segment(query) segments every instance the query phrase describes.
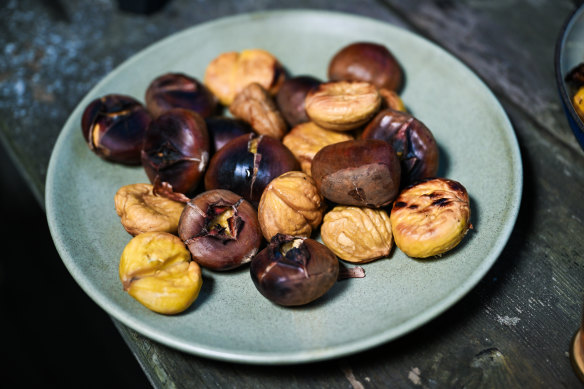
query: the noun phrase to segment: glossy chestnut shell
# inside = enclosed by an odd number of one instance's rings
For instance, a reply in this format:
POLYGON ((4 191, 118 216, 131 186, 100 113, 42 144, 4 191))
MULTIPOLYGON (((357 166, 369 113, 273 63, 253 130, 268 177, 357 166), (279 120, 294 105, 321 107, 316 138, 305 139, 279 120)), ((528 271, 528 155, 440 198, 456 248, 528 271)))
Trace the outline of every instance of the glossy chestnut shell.
POLYGON ((276 102, 282 115, 288 124, 292 127, 310 120, 307 115, 305 109, 304 102, 307 94, 323 82, 312 76, 303 75, 287 79, 283 83, 276 95, 276 102))
POLYGON ((271 180, 288 171, 299 170, 299 165, 293 154, 278 140, 268 136, 253 133, 240 136, 229 142, 213 155, 206 172, 204 182, 206 190, 217 189, 225 189, 235 192, 256 206, 259 202, 262 192, 271 180))
POLYGON ((439 165, 439 149, 431 131, 420 121, 408 113, 390 109, 386 109, 379 112, 366 127, 361 136, 362 139, 376 139, 383 140, 391 144, 401 163, 402 177, 402 186, 411 184, 421 179, 436 176, 439 165))
POLYGON ((388 48, 382 45, 371 42, 356 42, 346 46, 336 53, 329 63, 328 72, 329 79, 334 81, 338 80, 361 81, 365 81, 374 84, 378 89, 385 88, 391 90, 397 91, 401 88, 403 81, 403 72, 398 62, 388 48))
POLYGON ((170 184, 175 192, 187 194, 194 190, 202 177, 209 159, 209 139, 205 122, 201 116, 193 111, 180 108, 174 108, 162 114, 151 122, 146 133, 142 153, 142 164, 149 179, 153 183, 166 182, 170 184))
POLYGON ((140 154, 145 133, 151 118, 145 107, 137 100, 130 96, 115 94, 109 94, 90 102, 83 112, 81 123, 82 133, 90 149, 100 157, 113 162, 131 165, 140 165, 140 154))
POLYGON ((387 205, 396 198, 399 192, 401 171, 399 161, 391 145, 385 141, 370 139, 360 139, 347 141, 325 146, 313 157, 311 169, 312 176, 321 194, 328 199, 336 203, 345 205, 366 206, 376 208, 387 205))
POLYGON ((218 104, 216 97, 207 89, 207 87, 195 78, 182 73, 166 73, 154 79, 149 85, 146 91, 145 96, 146 105, 151 114, 156 117, 173 108, 183 108, 192 110, 198 113, 205 118, 210 116, 216 112, 218 104))
POLYGON ((223 147, 225 144, 239 136, 250 133, 253 131, 251 126, 243 120, 224 116, 214 116, 205 119, 210 140, 211 148, 211 155, 223 147))
POLYGON ((257 218, 257 212, 251 204, 235 193, 225 190, 218 189, 201 193, 187 203, 184 209, 179 222, 178 233, 191 252, 193 260, 207 268, 220 271, 236 268, 250 261, 257 252, 262 241, 262 237, 257 218))
POLYGON ((326 293, 336 283, 339 272, 339 263, 337 257, 324 245, 312 239, 295 237, 288 235, 277 234, 271 239, 270 244, 253 258, 250 267, 250 274, 255 286, 262 295, 274 303, 285 306, 295 306, 307 304, 317 299, 326 293))

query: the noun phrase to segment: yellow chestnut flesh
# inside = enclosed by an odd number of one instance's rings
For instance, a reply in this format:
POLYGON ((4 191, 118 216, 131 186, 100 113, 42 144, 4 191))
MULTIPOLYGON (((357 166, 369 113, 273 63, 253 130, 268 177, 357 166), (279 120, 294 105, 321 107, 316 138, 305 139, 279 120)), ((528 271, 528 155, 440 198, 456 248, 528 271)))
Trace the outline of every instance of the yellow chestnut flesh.
POLYGON ((121 257, 119 267, 119 276, 125 291, 150 310, 164 314, 175 314, 184 311, 196 300, 202 285, 202 279, 200 267, 197 263, 191 260, 191 256, 184 244, 177 236, 163 232, 147 232, 136 236, 125 246, 121 257))
POLYGON ((443 178, 427 179, 403 190, 393 204, 390 218, 394 239, 397 247, 407 255, 414 258, 426 258, 443 254, 456 246, 460 243, 470 227, 470 207, 468 194, 463 185, 456 181, 443 178))

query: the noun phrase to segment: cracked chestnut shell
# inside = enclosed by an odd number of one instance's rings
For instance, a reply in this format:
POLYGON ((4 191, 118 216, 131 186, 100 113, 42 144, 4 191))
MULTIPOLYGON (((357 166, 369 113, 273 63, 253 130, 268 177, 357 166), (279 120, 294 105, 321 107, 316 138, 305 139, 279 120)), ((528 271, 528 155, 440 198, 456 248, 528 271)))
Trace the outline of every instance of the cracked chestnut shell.
POLYGON ((183 108, 192 110, 198 113, 205 118, 210 116, 216 111, 218 104, 216 97, 197 79, 182 73, 167 73, 157 77, 151 81, 146 91, 145 96, 146 106, 152 115, 156 117, 172 108, 183 108))
POLYGON ((204 182, 206 190, 217 189, 225 189, 235 192, 256 206, 259 202, 262 193, 271 180, 286 172, 293 170, 299 170, 299 165, 293 154, 278 140, 269 136, 259 135, 253 133, 240 136, 229 142, 212 157, 205 175, 204 182))
POLYGON ((387 47, 371 42, 357 42, 345 46, 334 55, 329 64, 328 71, 328 76, 331 81, 339 80, 362 81, 368 82, 373 84, 379 89, 384 88, 396 91, 401 88, 403 81, 403 72, 397 60, 387 47))
POLYGON ((220 271, 233 269, 249 262, 257 252, 262 241, 262 237, 257 218, 257 212, 251 204, 235 193, 225 190, 218 189, 201 193, 187 203, 180 218, 178 232, 179 236, 186 245, 197 263, 207 268, 220 271))
POLYGON ((390 109, 386 109, 379 112, 375 117, 366 127, 361 136, 364 139, 376 139, 383 140, 391 144, 401 163, 402 175, 402 184, 407 185, 428 177, 433 177, 437 174, 439 165, 439 149, 431 131, 420 121, 408 113, 390 109))
POLYGON ((201 116, 193 111, 180 108, 175 108, 166 112, 151 122, 145 136, 142 152, 142 164, 149 179, 156 187, 156 183, 167 182, 172 186, 173 191, 186 194, 194 190, 201 179, 209 159, 209 139, 205 122, 201 116))
POLYGON ((94 100, 88 104, 83 113, 81 123, 82 132, 90 150, 102 158, 113 162, 131 165, 140 165, 140 154, 145 132, 151 120, 150 114, 140 102, 130 96, 115 94, 109 94, 94 100))
POLYGON ((391 145, 385 141, 370 139, 360 139, 347 141, 325 146, 314 156, 311 167, 312 177, 322 195, 335 203, 346 205, 366 206, 376 208, 388 205, 399 193, 401 171, 399 161, 391 145))
POLYGON ((339 272, 339 263, 337 257, 324 245, 312 239, 281 234, 277 234, 271 240, 268 246, 254 257, 250 266, 250 274, 255 286, 262 295, 274 303, 285 306, 295 306, 307 304, 317 299, 326 293, 336 283, 339 272))
POLYGON ((306 112, 304 103, 307 94, 323 82, 311 76, 303 75, 287 79, 284 81, 276 95, 276 102, 282 115, 288 124, 292 127, 310 120, 306 112))

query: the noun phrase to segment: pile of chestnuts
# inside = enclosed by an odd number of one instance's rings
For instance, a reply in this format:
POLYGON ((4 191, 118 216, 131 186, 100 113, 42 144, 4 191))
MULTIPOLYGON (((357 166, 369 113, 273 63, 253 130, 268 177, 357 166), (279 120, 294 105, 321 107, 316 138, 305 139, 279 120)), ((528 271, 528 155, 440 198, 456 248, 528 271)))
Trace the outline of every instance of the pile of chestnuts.
POLYGON ((341 48, 328 63, 328 80, 324 81, 308 75, 291 76, 275 56, 261 48, 220 54, 207 65, 203 81, 182 73, 166 73, 151 81, 145 92, 145 105, 132 97, 120 94, 109 94, 90 102, 82 115, 81 131, 90 149, 104 159, 116 163, 142 166, 150 182, 129 184, 116 191, 115 208, 126 231, 134 236, 123 252, 119 271, 124 289, 149 309, 166 315, 184 311, 196 299, 202 283, 200 266, 213 271, 227 271, 248 265, 252 281, 262 296, 281 306, 305 305, 324 295, 340 278, 363 277, 360 266, 348 268, 342 262, 362 264, 390 256, 394 243, 409 257, 427 258, 441 255, 457 245, 471 227, 469 197, 462 183, 438 177, 439 149, 431 130, 407 111, 399 95, 405 79, 401 65, 387 47, 374 42, 356 42, 341 48))

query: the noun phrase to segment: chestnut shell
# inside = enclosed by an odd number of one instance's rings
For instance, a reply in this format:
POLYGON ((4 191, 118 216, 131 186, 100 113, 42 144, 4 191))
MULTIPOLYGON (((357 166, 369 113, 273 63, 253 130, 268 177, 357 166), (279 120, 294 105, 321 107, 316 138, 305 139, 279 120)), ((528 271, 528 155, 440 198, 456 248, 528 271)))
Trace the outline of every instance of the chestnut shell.
POLYGON ((173 108, 183 108, 192 110, 198 113, 205 118, 210 116, 217 111, 218 102, 215 96, 197 79, 182 73, 166 73, 155 78, 151 82, 146 90, 145 97, 146 105, 151 114, 156 117, 173 108))
POLYGON ((410 184, 424 178, 433 177, 437 174, 439 165, 439 149, 431 131, 420 121, 408 113, 390 109, 386 109, 379 112, 366 127, 361 135, 361 139, 376 139, 383 140, 391 144, 401 163, 402 177, 402 186, 410 184))
POLYGON ((277 234, 271 240, 268 246, 253 258, 250 267, 250 274, 255 286, 262 295, 274 303, 285 306, 295 306, 307 304, 317 299, 326 293, 336 283, 339 272, 339 263, 337 257, 324 245, 310 238, 299 238, 288 235, 277 234), (302 239, 302 243, 298 247, 289 249, 284 255, 282 251, 282 246, 296 239, 302 239))
POLYGON ((235 193, 225 190, 218 189, 201 193, 187 203, 180 218, 178 230, 178 234, 191 252, 193 259, 202 266, 218 271, 234 269, 250 261, 257 252, 262 242, 262 236, 257 218, 257 212, 251 204, 235 193), (220 231, 209 230, 209 222, 220 212, 228 208, 233 209, 234 214, 229 221, 233 235, 228 235, 220 231))
POLYGON ((142 146, 145 132, 151 120, 150 115, 142 103, 130 96, 115 94, 109 94, 94 100, 89 103, 82 114, 81 127, 84 138, 91 150, 100 157, 113 162, 131 165, 139 165, 142 146))
POLYGON ((299 170, 299 165, 293 154, 277 139, 268 136, 253 133, 242 135, 232 140, 212 156, 205 174, 204 182, 206 190, 217 189, 226 189, 237 193, 257 207, 264 189, 271 180, 288 171, 299 170))
POLYGON ((288 124, 292 127, 310 120, 305 109, 304 102, 307 94, 323 82, 314 77, 306 75, 302 75, 291 78, 285 80, 276 95, 276 102, 282 115, 288 124))
POLYGON ((346 205, 365 206, 377 208, 387 205, 396 198, 399 192, 401 170, 398 158, 390 144, 384 141, 371 139, 359 139, 346 141, 326 146, 319 151, 312 160, 311 173, 319 190, 324 197, 336 203, 346 205))
POLYGON ((211 146, 211 155, 220 149, 231 140, 242 135, 251 133, 253 130, 251 126, 246 122, 240 119, 223 116, 214 116, 205 119, 210 140, 211 146))
POLYGON ((166 182, 170 184, 175 192, 187 194, 195 190, 202 177, 209 159, 209 139, 205 122, 201 116, 193 111, 180 108, 174 108, 164 113, 150 123, 145 136, 142 154, 142 164, 149 179, 155 185, 159 182, 166 182))
POLYGON ((329 79, 334 81, 338 80, 365 81, 373 84, 379 89, 384 88, 397 91, 402 87, 403 79, 403 72, 398 62, 388 48, 382 45, 371 42, 356 42, 344 47, 334 55, 329 64, 328 71, 328 75, 329 79))

